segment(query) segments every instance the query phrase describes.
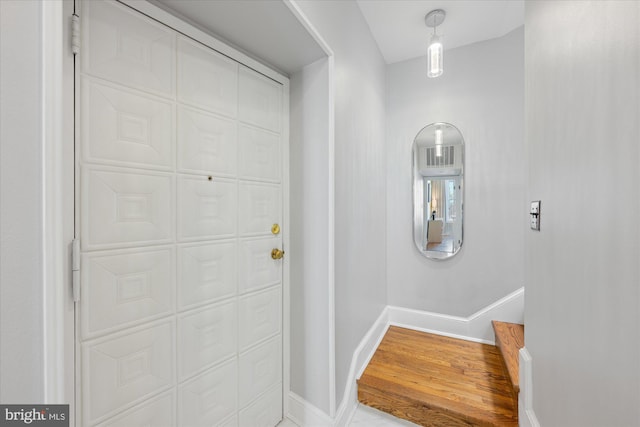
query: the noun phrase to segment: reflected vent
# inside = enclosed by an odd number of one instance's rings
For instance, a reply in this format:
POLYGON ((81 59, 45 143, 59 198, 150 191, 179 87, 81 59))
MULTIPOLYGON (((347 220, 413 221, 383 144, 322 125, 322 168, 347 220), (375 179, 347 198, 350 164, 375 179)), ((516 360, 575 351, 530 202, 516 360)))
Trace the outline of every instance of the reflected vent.
POLYGON ((441 150, 441 155, 437 157, 436 147, 426 147, 423 149, 424 161, 424 167, 437 167, 454 166, 454 146, 442 146, 440 152, 441 150))

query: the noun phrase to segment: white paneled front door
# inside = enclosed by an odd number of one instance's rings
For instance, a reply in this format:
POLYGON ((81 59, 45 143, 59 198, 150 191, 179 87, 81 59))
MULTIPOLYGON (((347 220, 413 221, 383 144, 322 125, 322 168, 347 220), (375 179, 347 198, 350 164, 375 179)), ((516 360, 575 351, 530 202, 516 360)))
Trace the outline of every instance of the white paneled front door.
POLYGON ((272 259, 271 250, 282 247, 282 234, 272 232, 272 224, 283 224, 283 160, 286 148, 284 86, 118 2, 105 1, 81 2, 82 49, 76 61, 78 159, 77 222, 81 244, 81 297, 78 306, 77 348, 78 425, 121 427, 154 426, 275 426, 282 417, 283 372, 282 359, 283 261, 272 259))

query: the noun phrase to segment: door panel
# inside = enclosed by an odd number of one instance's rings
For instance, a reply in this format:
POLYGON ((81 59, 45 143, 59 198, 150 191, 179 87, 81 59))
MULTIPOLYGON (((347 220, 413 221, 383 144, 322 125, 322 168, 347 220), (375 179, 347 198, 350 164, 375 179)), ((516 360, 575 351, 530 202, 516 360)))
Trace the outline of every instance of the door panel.
POLYGON ((183 37, 179 37, 178 46, 178 101, 233 118, 237 117, 237 96, 238 64, 220 54, 193 41, 183 37))
POLYGON ((227 241, 213 244, 182 246, 178 248, 178 275, 181 286, 178 287, 178 305, 180 311, 195 306, 234 296, 236 295, 236 243, 227 241))
POLYGON ((107 170, 87 168, 82 178, 83 237, 82 242, 86 249, 99 249, 126 246, 168 243, 173 241, 174 218, 173 211, 174 190, 173 179, 170 175, 139 171, 131 172, 120 170, 107 170))
POLYGON ((82 305, 81 314, 84 340, 92 337, 173 313, 174 307, 175 284, 173 266, 175 265, 173 248, 168 247, 151 250, 133 250, 85 253, 82 260, 83 270, 82 281, 92 285, 85 288, 83 297, 88 303, 82 305))
POLYGON ((83 51, 82 58, 83 72, 103 78, 126 86, 133 87, 170 97, 174 95, 175 79, 175 35, 170 29, 138 14, 132 13, 124 7, 115 7, 111 4, 103 2, 85 1, 82 6, 84 28, 82 32, 84 36, 82 41, 83 51))
POLYGON ((178 349, 179 379, 184 380, 192 376, 196 373, 234 355, 237 348, 236 303, 234 301, 195 312, 191 314, 181 316, 178 320, 178 349))
POLYGON ((172 119, 173 115, 172 104, 161 99, 152 97, 89 79, 84 79, 82 91, 84 96, 83 103, 86 107, 82 112, 83 133, 82 141, 86 144, 83 148, 86 160, 92 162, 119 164, 125 163, 135 167, 168 169, 172 168, 174 145, 172 119))
POLYGON ((281 238, 276 238, 258 239, 244 239, 239 242, 239 265, 238 290, 240 294, 243 294, 270 286, 279 284, 281 280, 281 268, 282 260, 275 261, 271 259, 271 252, 273 248, 281 248, 281 238))
POLYGON ((79 122, 77 215, 80 229, 82 289, 77 318, 80 389, 76 391, 83 427, 239 426, 275 426, 282 417, 283 260, 272 259, 272 249, 282 249, 283 234, 272 234, 272 224, 279 224, 283 231, 283 160, 287 144, 282 131, 285 96, 283 86, 115 1, 81 1, 82 49, 76 84, 79 122))
POLYGON ((240 235, 271 235, 271 225, 281 223, 281 208, 282 204, 281 200, 280 185, 271 185, 265 184, 241 182, 239 189, 239 231, 240 235))
POLYGON ((279 336, 241 355, 239 359, 239 402, 241 407, 246 405, 263 393, 272 386, 281 380, 282 373, 281 354, 281 342, 279 336))
POLYGON ((239 104, 238 109, 239 118, 242 122, 260 127, 272 131, 281 133, 282 89, 280 85, 264 76, 258 74, 244 66, 240 68, 239 97, 239 104))
POLYGON ((178 181, 178 239, 182 241, 195 240, 202 240, 216 238, 233 237, 236 231, 237 213, 237 185, 235 181, 223 179, 217 179, 210 181, 205 177, 195 177, 179 176, 178 181))
POLYGON ((120 415, 104 423, 99 424, 99 427, 175 427, 175 397, 173 392, 169 393, 160 395, 160 397, 152 399, 137 407, 131 411, 127 411, 120 415))
POLYGON ((236 172, 237 128, 235 121, 185 107, 180 107, 178 113, 178 123, 180 146, 177 154, 178 160, 178 169, 182 172, 204 173, 219 176, 234 176, 236 172))
POLYGON ((281 157, 280 140, 279 136, 266 131, 245 126, 240 126, 239 131, 239 143, 240 147, 239 172, 241 177, 245 179, 279 182, 281 174, 281 165, 280 161, 281 157))
POLYGON ((165 323, 86 344, 82 348, 83 370, 83 386, 85 395, 84 408, 85 414, 84 421, 87 426, 107 416, 116 414, 119 409, 133 401, 140 401, 173 385, 174 367, 174 332, 173 323, 165 323))
POLYGON ((280 287, 275 287, 262 292, 251 294, 240 298, 239 307, 239 331, 240 351, 243 351, 264 339, 280 333, 282 324, 281 315, 282 310, 281 305, 282 298, 280 287))
POLYGON ((278 423, 281 417, 278 410, 282 405, 282 394, 280 390, 282 384, 278 384, 272 388, 246 408, 239 413, 239 427, 270 427, 278 423))
POLYGON ((179 426, 213 426, 225 418, 237 412, 237 362, 232 360, 182 385, 179 391, 179 426))

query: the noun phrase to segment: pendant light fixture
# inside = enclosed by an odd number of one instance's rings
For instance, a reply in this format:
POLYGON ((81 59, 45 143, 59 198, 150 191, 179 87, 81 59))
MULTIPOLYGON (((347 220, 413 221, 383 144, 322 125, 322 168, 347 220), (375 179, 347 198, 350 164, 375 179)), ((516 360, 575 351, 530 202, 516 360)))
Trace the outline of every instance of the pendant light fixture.
POLYGON ((427 55, 427 76, 430 78, 434 78, 443 74, 443 49, 442 36, 437 35, 437 26, 443 23, 446 15, 445 11, 441 9, 437 9, 429 12, 425 17, 425 22, 428 27, 434 29, 428 46, 427 55))

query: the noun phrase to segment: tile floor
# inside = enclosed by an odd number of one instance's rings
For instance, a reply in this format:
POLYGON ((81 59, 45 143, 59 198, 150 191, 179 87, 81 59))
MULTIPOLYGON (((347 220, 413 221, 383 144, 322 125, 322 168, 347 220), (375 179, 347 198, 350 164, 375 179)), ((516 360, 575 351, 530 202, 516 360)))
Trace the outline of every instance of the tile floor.
MULTIPOLYGON (((417 427, 417 425, 401 419, 396 418, 388 414, 366 406, 359 404, 351 421, 348 427, 417 427)), ((277 427, 298 427, 295 423, 285 418, 277 427)))

